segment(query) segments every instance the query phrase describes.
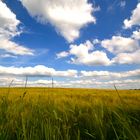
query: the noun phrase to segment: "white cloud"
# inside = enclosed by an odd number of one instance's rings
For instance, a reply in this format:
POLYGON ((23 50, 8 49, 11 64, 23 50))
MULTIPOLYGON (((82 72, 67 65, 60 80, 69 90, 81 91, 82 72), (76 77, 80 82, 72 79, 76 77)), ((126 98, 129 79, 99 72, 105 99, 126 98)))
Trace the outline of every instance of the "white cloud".
MULTIPOLYGON (((45 86, 46 87, 52 87, 52 80, 38 80, 34 81, 30 81, 28 82, 28 86, 32 86, 41 87, 45 86)), ((70 82, 54 80, 53 83, 54 87, 72 87, 72 84, 70 82)))
POLYGON ((3 86, 1 87, 5 86, 9 86, 12 81, 14 81, 14 82, 19 84, 20 82, 21 84, 21 80, 14 77, 5 77, 1 76, 3 77, 0 76, 0 86, 3 86))
POLYGON ((138 89, 140 85, 139 82, 140 84, 140 80, 138 79, 133 80, 131 79, 127 79, 123 80, 114 80, 103 82, 98 82, 94 83, 97 84, 97 87, 112 88, 114 89, 114 84, 117 88, 118 89, 138 89))
POLYGON ((15 55, 33 55, 33 51, 31 49, 25 48, 25 47, 18 44, 9 40, 2 38, 4 39, 0 39, 0 49, 2 49, 6 51, 7 52, 11 53, 15 55))
POLYGON ((121 72, 117 72, 105 71, 81 71, 80 73, 81 77, 90 77, 95 78, 93 77, 98 77, 98 78, 102 77, 106 78, 104 77, 115 78, 120 78, 118 79, 122 78, 135 77, 133 76, 137 77, 135 76, 139 77, 140 75, 140 69, 136 69, 136 70, 121 72))
MULTIPOLYGON (((131 80, 133 79, 118 80, 102 81, 97 81, 93 80, 89 79, 91 80, 73 80, 62 82, 64 81, 55 81, 54 79, 54 87, 70 87, 75 88, 73 87, 78 88, 101 88, 99 89, 104 88, 114 88, 114 83, 117 87, 118 88, 127 89, 136 88, 140 86, 140 81, 139 79, 131 80)), ((36 87, 52 87, 52 81, 50 80, 38 80, 34 81, 28 81, 28 82, 27 86, 36 87)), ((22 81, 17 81, 13 83, 13 86, 24 86, 24 82, 22 81)))
POLYGON ((100 9, 98 8, 93 8, 91 3, 88 3, 88 0, 38 0, 31 0, 33 1, 27 0, 21 0, 21 2, 23 5, 27 10, 32 17, 35 17, 38 22, 45 24, 48 22, 53 25, 60 34, 70 42, 74 41, 75 39, 79 37, 80 31, 80 29, 90 23, 96 23, 96 18, 91 14, 94 12, 100 9))
POLYGON ((97 39, 94 39, 92 42, 88 40, 84 43, 82 43, 79 45, 77 45, 71 44, 68 51, 63 51, 57 54, 57 58, 67 57, 70 56, 70 61, 67 61, 73 64, 88 65, 88 66, 101 65, 105 65, 105 66, 117 64, 140 64, 140 46, 139 41, 140 35, 140 31, 138 30, 139 31, 134 31, 131 37, 114 36, 113 35, 111 39, 105 39, 101 41, 97 39), (112 57, 110 58, 108 57, 107 52, 108 50, 112 55, 112 57), (102 49, 102 50, 99 50, 97 44, 101 47, 103 47, 102 49), (104 47, 105 51, 103 51, 103 49, 104 47))
POLYGON ((54 76, 65 77, 77 77, 77 70, 69 70, 65 71, 55 71, 54 75, 53 73, 54 76))
POLYGON ((94 39, 93 41, 93 45, 95 45, 101 43, 99 39, 94 39))
POLYGON ((111 59, 111 63, 109 64, 140 64, 140 46, 139 42, 140 36, 139 29, 138 31, 134 31, 131 37, 114 36, 113 35, 111 39, 106 39, 102 41, 101 42, 101 46, 103 47, 114 55, 116 55, 111 59))
POLYGON ((5 3, 0 0, 0 49, 5 50, 7 52, 17 55, 33 55, 33 51, 12 41, 10 40, 14 37, 18 35, 20 35, 21 31, 19 31, 18 27, 20 23, 19 19, 18 21, 15 14, 7 7, 5 3))
POLYGON ((58 53, 59 55, 60 56, 61 54, 61 57, 58 58, 62 58, 62 55, 64 56, 65 55, 65 57, 70 56, 71 56, 71 60, 68 62, 75 64, 90 65, 88 66, 99 65, 108 65, 110 64, 110 60, 107 56, 105 52, 101 51, 94 51, 94 44, 98 43, 96 39, 96 43, 92 44, 88 39, 86 42, 82 44, 82 43, 79 45, 70 45, 70 48, 68 52, 63 52, 58 53), (62 54, 64 53, 64 55, 62 54))
POLYGON ((65 51, 63 51, 61 52, 56 54, 57 58, 61 58, 66 57, 70 54, 69 53, 65 51))
POLYGON ((20 23, 20 21, 16 19, 16 15, 7 7, 5 3, 4 3, 0 0, 0 38, 3 37, 9 37, 17 35, 19 33, 17 27, 20 23))
POLYGON ((54 70, 56 69, 46 67, 42 65, 38 65, 34 67, 8 67, 0 66, 0 75, 9 75, 24 76, 47 76, 45 77, 49 76, 48 77, 54 76, 63 77, 76 77, 77 75, 77 71, 75 70, 58 71, 54 70))
POLYGON ((135 77, 139 78, 140 76, 140 69, 135 69, 137 70, 125 71, 127 72, 122 72, 122 77, 135 77))
POLYGON ((71 86, 78 87, 83 87, 84 85, 84 89, 86 87, 90 88, 88 87, 93 88, 100 88, 98 89, 105 88, 113 88, 114 90, 114 84, 118 87, 116 88, 123 89, 131 89, 139 87, 140 86, 139 82, 140 84, 140 80, 138 79, 133 80, 131 79, 126 79, 124 80, 118 80, 102 81, 86 80, 80 80, 70 81, 71 86))
POLYGON ((124 28, 127 28, 125 29, 130 28, 135 25, 140 25, 140 3, 138 3, 136 8, 132 11, 132 15, 131 15, 130 19, 125 19, 124 22, 124 28))
POLYGON ((83 57, 80 57, 78 56, 79 54, 74 55, 77 56, 75 58, 71 58, 71 63, 76 64, 81 64, 90 66, 99 65, 110 65, 110 61, 111 62, 109 58, 107 56, 105 52, 101 51, 94 51, 90 53, 89 53, 83 57))
POLYGON ((101 42, 102 47, 103 47, 112 53, 115 54, 126 52, 133 52, 139 48, 139 44, 138 41, 131 38, 128 38, 120 36, 112 36, 112 38, 110 39, 106 39, 102 41, 101 42))
POLYGON ((124 88, 134 88, 139 87, 139 85, 140 69, 138 69, 130 71, 117 72, 107 71, 79 71, 73 70, 59 71, 52 68, 49 68, 42 65, 37 65, 39 66, 31 67, 8 67, 0 66, 0 86, 9 86, 12 80, 13 82, 11 86, 21 86, 19 87, 25 86, 25 76, 28 75, 28 79, 27 84, 28 87, 32 86, 39 87, 50 87, 52 86, 52 82, 51 77, 52 75, 54 78, 54 87, 67 87, 94 88, 113 88, 114 83, 115 85, 116 83, 117 87, 124 88), (43 75, 43 78, 38 78, 43 75), (110 77, 107 80, 106 77, 110 77), (59 78, 60 79, 56 78, 55 77, 59 77, 59 78))
POLYGON ((111 76, 115 77, 120 78, 121 74, 120 76, 120 73, 113 72, 107 71, 81 71, 81 76, 84 77, 94 77, 92 78, 97 77, 113 77, 111 76))
POLYGON ((0 58, 17 58, 17 56, 13 55, 6 53, 8 54, 0 54, 0 58))
POLYGON ((140 29, 136 31, 133 31, 132 39, 133 38, 137 40, 140 40, 140 29))
POLYGON ((137 52, 129 53, 121 53, 116 56, 112 59, 112 63, 121 64, 140 64, 140 50, 135 51, 137 52))
POLYGON ((78 57, 84 57, 88 55, 89 51, 93 50, 94 48, 93 44, 88 40, 86 42, 82 44, 82 42, 79 46, 75 45, 70 45, 70 49, 69 53, 73 55, 76 55, 78 57))

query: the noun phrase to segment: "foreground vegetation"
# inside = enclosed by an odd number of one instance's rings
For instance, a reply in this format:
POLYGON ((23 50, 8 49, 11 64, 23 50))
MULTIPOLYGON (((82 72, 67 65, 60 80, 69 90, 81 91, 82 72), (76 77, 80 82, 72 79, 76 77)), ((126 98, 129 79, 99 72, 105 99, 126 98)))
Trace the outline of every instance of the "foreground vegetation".
POLYGON ((73 89, 41 88, 1 88, 0 91, 0 140, 139 140, 140 138, 140 90, 119 90, 118 92, 114 90, 73 89))

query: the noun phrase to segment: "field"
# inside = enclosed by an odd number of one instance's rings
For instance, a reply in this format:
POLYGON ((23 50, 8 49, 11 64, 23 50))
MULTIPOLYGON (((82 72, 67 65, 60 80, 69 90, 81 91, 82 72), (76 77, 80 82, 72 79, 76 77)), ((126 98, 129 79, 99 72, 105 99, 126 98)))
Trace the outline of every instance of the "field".
POLYGON ((73 89, 51 88, 1 88, 0 91, 0 140, 140 140, 140 90, 109 90, 87 89, 73 89))

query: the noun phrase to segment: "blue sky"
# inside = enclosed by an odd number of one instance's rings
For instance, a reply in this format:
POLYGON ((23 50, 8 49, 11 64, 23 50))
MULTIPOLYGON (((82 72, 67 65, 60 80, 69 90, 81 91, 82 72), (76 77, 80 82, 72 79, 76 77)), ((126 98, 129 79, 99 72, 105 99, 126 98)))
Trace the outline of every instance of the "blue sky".
POLYGON ((50 86, 51 81, 49 77, 53 76, 55 80, 55 86, 66 87, 83 87, 83 86, 95 88, 112 88, 114 83, 120 88, 139 88, 140 76, 140 14, 140 4, 138 0, 130 0, 132 1, 123 0, 67 0, 69 1, 61 0, 0 0, 0 69, 0 80, 4 83, 0 86, 6 86, 13 78, 15 86, 23 86, 25 77, 27 74, 29 78, 29 86, 50 86))

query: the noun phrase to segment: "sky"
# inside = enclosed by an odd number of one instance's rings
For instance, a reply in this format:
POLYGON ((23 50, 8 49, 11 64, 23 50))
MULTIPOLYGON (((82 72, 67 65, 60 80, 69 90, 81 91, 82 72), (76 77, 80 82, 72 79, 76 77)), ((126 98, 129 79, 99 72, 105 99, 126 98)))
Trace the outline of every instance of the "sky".
POLYGON ((0 86, 8 86, 12 82, 11 86, 24 86, 28 76, 28 81, 27 86, 40 86, 51 87, 52 79, 53 76, 55 87, 92 88, 114 88, 114 83, 117 88, 126 89, 136 89, 140 88, 140 11, 140 0, 0 0, 0 86))

